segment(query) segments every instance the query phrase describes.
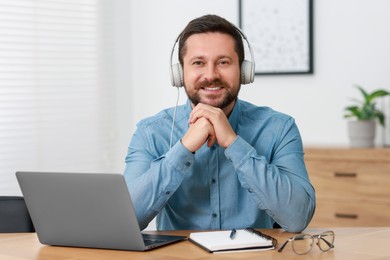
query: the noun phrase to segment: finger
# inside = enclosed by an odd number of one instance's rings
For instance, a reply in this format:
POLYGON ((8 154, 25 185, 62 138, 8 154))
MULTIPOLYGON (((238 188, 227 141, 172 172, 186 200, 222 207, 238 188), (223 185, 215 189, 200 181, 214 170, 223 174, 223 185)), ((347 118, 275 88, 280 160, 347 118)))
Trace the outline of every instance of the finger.
POLYGON ((216 143, 217 139, 215 134, 211 134, 213 135, 209 135, 207 142, 208 147, 210 147, 216 143))
POLYGON ((189 121, 189 123, 193 123, 197 121, 202 115, 202 111, 201 110, 202 104, 199 104, 195 107, 194 107, 190 114, 189 121))
POLYGON ((211 120, 218 111, 215 110, 217 109, 208 105, 202 104, 198 104, 193 110, 190 115, 189 121, 191 122, 189 123, 193 123, 196 121, 200 118, 203 117, 211 121, 211 120))

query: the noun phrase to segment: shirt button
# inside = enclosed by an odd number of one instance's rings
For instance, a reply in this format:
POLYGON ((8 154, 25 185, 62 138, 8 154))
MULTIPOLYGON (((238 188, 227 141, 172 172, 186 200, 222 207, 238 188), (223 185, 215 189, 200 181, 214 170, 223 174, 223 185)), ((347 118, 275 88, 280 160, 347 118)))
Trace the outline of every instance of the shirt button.
POLYGON ((187 161, 185 164, 185 166, 189 167, 191 164, 191 162, 187 161))
POLYGON ((253 190, 250 188, 247 190, 251 193, 253 193, 253 190))
POLYGON ((214 212, 212 215, 213 218, 216 218, 217 216, 216 212, 215 214, 214 212))
POLYGON ((216 183, 216 180, 214 179, 212 179, 212 183, 216 183))
POLYGON ((165 194, 168 195, 170 194, 170 191, 166 191, 165 194))

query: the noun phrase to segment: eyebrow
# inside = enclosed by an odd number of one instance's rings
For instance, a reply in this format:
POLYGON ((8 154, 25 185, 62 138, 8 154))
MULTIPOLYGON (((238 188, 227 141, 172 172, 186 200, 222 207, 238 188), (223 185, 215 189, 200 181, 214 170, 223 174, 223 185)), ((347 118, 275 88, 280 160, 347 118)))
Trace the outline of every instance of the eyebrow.
MULTIPOLYGON (((194 60, 198 60, 199 59, 203 60, 206 59, 206 56, 202 55, 197 55, 199 56, 195 56, 189 59, 190 62, 194 60)), ((217 60, 224 59, 234 60, 233 59, 233 58, 229 56, 225 55, 221 55, 217 57, 217 60)))

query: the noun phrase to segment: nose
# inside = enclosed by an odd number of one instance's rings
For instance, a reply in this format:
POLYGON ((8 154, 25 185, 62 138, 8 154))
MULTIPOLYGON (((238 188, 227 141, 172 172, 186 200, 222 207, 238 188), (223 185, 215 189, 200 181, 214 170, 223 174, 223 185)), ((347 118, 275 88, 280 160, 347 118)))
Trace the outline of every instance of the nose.
POLYGON ((219 74, 217 66, 215 64, 211 64, 210 62, 206 68, 204 75, 204 78, 210 81, 215 80, 213 79, 219 78, 219 74))

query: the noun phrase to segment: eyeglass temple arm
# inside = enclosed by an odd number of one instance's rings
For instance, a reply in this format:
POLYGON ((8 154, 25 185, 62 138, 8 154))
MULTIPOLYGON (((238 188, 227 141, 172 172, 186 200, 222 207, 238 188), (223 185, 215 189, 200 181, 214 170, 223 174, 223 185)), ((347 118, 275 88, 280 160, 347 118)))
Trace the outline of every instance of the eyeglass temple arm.
POLYGON ((282 252, 284 248, 291 239, 287 239, 289 240, 286 240, 283 244, 278 250, 278 252, 282 252))
POLYGON ((334 248, 334 245, 332 244, 328 241, 322 237, 319 237, 319 239, 323 240, 330 248, 334 248))

